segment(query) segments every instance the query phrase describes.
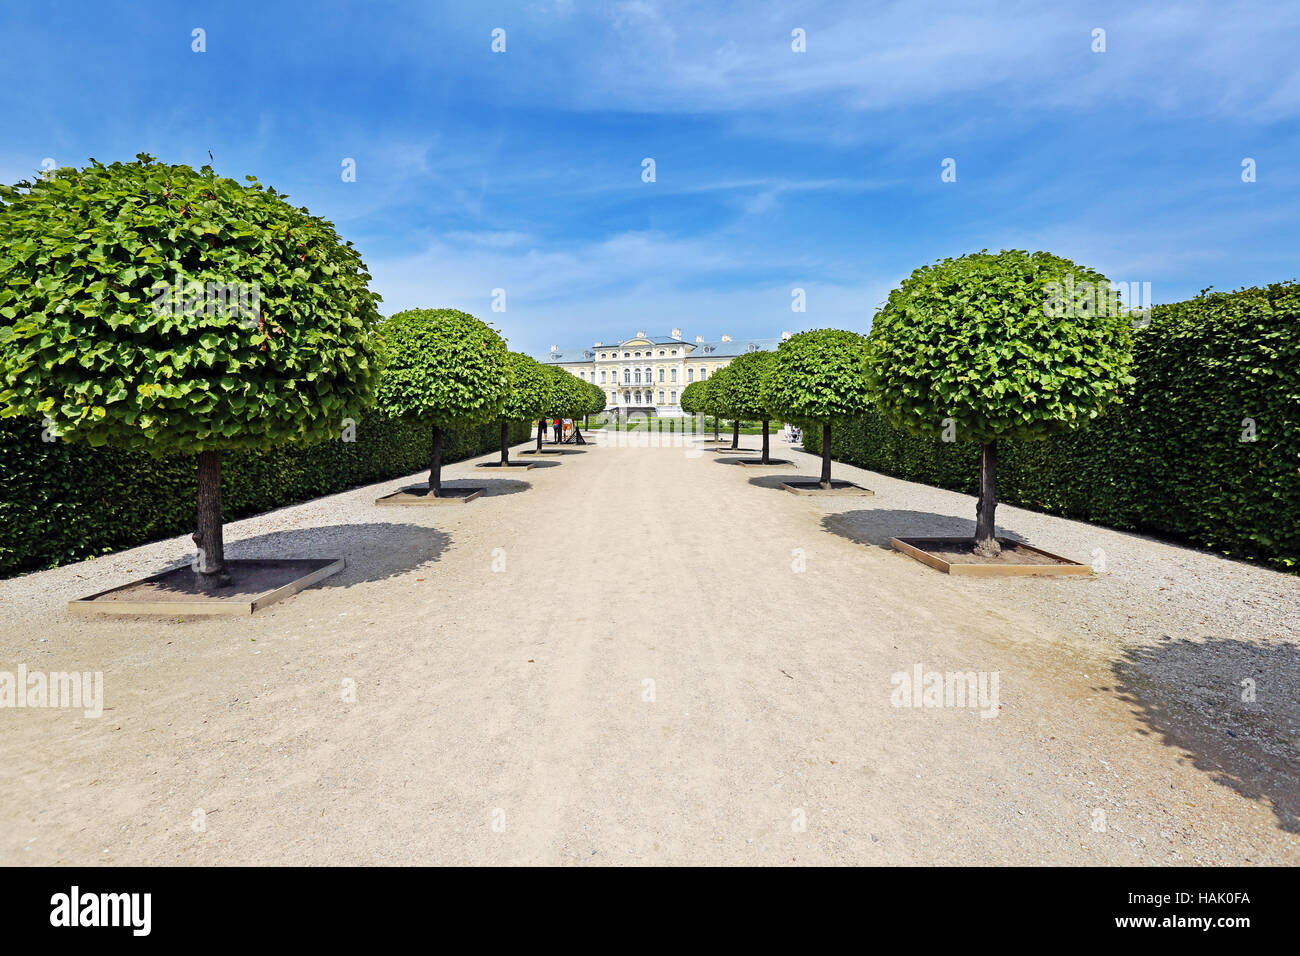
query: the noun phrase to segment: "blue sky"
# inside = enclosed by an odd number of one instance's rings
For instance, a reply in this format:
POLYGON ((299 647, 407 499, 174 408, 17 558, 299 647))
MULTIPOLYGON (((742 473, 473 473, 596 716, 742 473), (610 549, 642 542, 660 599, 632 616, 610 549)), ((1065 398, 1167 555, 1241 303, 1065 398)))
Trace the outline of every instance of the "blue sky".
POLYGON ((865 330, 889 289, 919 265, 983 248, 1041 248, 1099 269, 1115 281, 1150 282, 1154 302, 1297 277, 1300 218, 1300 3, 1118 3, 604 3, 204 2, 46 3, 6 0, 0 11, 6 56, 0 60, 0 181, 27 179, 48 156, 61 166, 128 158, 144 150, 168 162, 205 163, 234 178, 252 173, 333 222, 361 250, 387 313, 410 306, 459 307, 490 320, 520 349, 534 351, 680 327, 689 335, 768 336, 812 326, 865 330), (807 312, 791 312, 791 289, 806 289, 807 312), (491 52, 493 29, 506 30, 506 53, 491 52), (940 181, 943 159, 956 160, 956 182, 940 181), (206 53, 191 52, 194 28, 206 30, 206 53), (1245 157, 1256 160, 1257 182, 1241 182, 1245 157), (495 288, 506 289, 506 312, 490 311, 495 288), (356 183, 341 180, 343 159, 356 160, 356 183), (807 53, 790 49, 795 28, 806 31, 807 53), (641 181, 645 157, 655 159, 657 182, 641 181), (1096 28, 1105 29, 1106 52, 1091 51, 1096 28))

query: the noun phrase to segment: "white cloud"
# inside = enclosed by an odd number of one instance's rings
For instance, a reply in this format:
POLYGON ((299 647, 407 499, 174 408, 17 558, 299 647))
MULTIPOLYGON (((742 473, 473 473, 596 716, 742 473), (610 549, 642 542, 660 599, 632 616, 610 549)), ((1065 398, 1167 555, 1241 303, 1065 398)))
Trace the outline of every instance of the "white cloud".
POLYGON ((827 281, 813 259, 795 251, 765 250, 731 242, 718 235, 682 239, 649 232, 627 232, 592 242, 542 248, 523 236, 506 243, 468 241, 454 234, 443 235, 418 255, 372 262, 373 286, 384 298, 385 314, 416 306, 460 308, 493 322, 508 337, 513 348, 537 352, 552 342, 575 346, 645 328, 667 334, 669 327, 680 327, 695 335, 777 336, 783 330, 830 326, 864 330, 893 283, 893 278, 864 276, 860 284, 827 281), (795 285, 807 289, 808 312, 799 314, 790 311, 791 291, 795 285), (492 291, 505 288, 507 312, 491 312, 492 291))

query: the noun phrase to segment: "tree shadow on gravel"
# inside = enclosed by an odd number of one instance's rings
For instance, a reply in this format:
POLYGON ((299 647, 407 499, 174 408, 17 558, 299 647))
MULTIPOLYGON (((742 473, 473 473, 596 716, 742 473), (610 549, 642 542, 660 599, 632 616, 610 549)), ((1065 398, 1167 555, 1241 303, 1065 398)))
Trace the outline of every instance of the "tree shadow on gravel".
MULTIPOLYGON (((470 488, 481 488, 483 498, 513 494, 529 490, 532 486, 529 482, 515 479, 504 479, 481 477, 482 471, 468 477, 442 481, 442 488, 447 489, 470 488)), ((400 490, 414 489, 423 492, 428 490, 428 481, 422 481, 409 485, 405 485, 400 490)), ((473 503, 469 503, 465 507, 473 507, 473 503)))
MULTIPOLYGON (((882 509, 863 509, 824 515, 821 522, 825 530, 860 544, 866 544, 889 549, 891 537, 975 537, 975 520, 912 510, 882 509)), ((1025 537, 998 524, 997 530, 998 536, 1022 543, 1029 543, 1025 537)))
POLYGON ((809 480, 809 474, 783 474, 781 475, 760 475, 749 479, 748 483, 754 486, 782 491, 782 484, 792 481, 804 482, 809 480))
POLYGON ((429 563, 437 562, 450 544, 451 536, 437 529, 408 523, 364 522, 289 529, 226 542, 226 557, 230 559, 343 557, 346 563, 344 570, 314 585, 315 588, 344 587, 396 577, 429 563))
POLYGON ((1112 667, 1117 686, 1100 690, 1117 692, 1149 729, 1139 733, 1158 735, 1165 745, 1181 750, 1196 768, 1250 800, 1268 803, 1285 831, 1300 834, 1300 678, 1300 646, 1293 644, 1264 644, 1227 638, 1202 641, 1167 639, 1153 646, 1130 648, 1112 667))

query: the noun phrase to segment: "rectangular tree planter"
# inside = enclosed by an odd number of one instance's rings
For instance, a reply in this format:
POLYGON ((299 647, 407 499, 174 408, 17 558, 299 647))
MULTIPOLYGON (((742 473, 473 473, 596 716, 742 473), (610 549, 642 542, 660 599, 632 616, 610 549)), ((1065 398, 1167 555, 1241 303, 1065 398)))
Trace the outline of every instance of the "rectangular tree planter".
POLYGON ((480 497, 484 488, 443 488, 440 497, 432 497, 426 488, 415 486, 376 499, 375 504, 381 506, 434 506, 466 504, 480 497))
POLYGON ((527 470, 535 467, 535 462, 518 462, 512 461, 505 465, 498 461, 493 462, 479 463, 474 467, 481 468, 507 468, 512 469, 517 468, 527 470))
POLYGON ((757 467, 792 466, 796 467, 792 461, 773 458, 765 463, 757 458, 751 459, 740 459, 735 463, 744 467, 757 467))
POLYGON ((954 575, 989 577, 1018 576, 1066 576, 1091 574, 1091 567, 1029 545, 1001 537, 997 539, 1004 550, 998 559, 977 561, 970 553, 973 546, 973 538, 936 537, 932 538, 891 538, 891 545, 896 549, 937 570, 954 575))
POLYGON ((530 449, 519 452, 517 454, 529 455, 536 454, 542 454, 563 455, 567 453, 566 449, 552 448, 544 448, 539 451, 536 449, 530 449))
POLYGON ((809 479, 805 481, 792 481, 783 483, 780 488, 797 495, 822 496, 873 496, 874 492, 848 481, 837 479, 831 480, 832 488, 828 489, 821 488, 820 479, 809 479))
POLYGON ((80 615, 114 614, 121 615, 246 615, 290 596, 342 570, 346 566, 343 558, 316 559, 227 559, 226 565, 234 581, 230 586, 211 590, 199 589, 194 580, 194 572, 187 566, 175 568, 68 603, 69 613, 80 615))

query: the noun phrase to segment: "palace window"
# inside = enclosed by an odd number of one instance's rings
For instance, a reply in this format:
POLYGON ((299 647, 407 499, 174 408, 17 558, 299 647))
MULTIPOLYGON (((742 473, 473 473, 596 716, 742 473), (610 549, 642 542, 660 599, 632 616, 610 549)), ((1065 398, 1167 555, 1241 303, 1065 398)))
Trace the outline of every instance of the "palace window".
POLYGON ((676 349, 672 349, 674 350, 671 350, 671 356, 676 357, 678 353, 676 349))
POLYGON ((602 384, 605 384, 607 380, 607 375, 606 371, 602 370, 600 374, 602 375, 600 380, 602 384))
POLYGON ((659 357, 664 357, 665 353, 665 351, 661 349, 658 352, 659 357))
POLYGON ((694 369, 689 367, 687 370, 687 383, 693 382, 695 378, 694 369))
POLYGON ((670 380, 673 384, 677 382, 677 369, 674 368, 670 370, 670 380))
POLYGON ((665 369, 661 366, 658 371, 659 372, 658 379, 661 384, 665 381, 665 369))
POLYGON ((631 384, 631 373, 629 369, 624 369, 624 385, 631 384))
POLYGON ((700 370, 699 380, 704 381, 707 377, 707 369, 702 367, 700 370))
POLYGON ((634 353, 634 356, 638 358, 641 356, 641 353, 638 351, 634 353))
POLYGON ((659 391, 659 396, 658 400, 661 405, 664 401, 664 393, 663 391, 659 391))
POLYGON ((677 402, 677 392, 673 390, 670 394, 670 399, 671 403, 676 404, 677 402))

